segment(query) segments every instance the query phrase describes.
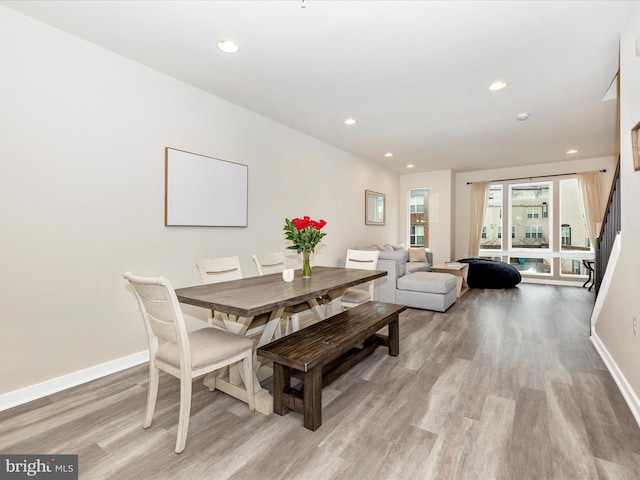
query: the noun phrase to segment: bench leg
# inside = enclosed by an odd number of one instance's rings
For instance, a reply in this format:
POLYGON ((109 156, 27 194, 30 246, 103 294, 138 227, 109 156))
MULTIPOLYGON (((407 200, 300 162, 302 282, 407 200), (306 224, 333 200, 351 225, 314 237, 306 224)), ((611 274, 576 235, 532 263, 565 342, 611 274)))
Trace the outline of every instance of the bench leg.
POLYGON ((389 350, 388 354, 392 356, 399 356, 399 318, 397 314, 394 320, 390 322, 388 326, 389 340, 389 350))
POLYGON ((281 364, 274 362, 273 365, 273 395, 274 403, 273 408, 275 413, 279 415, 283 415, 289 410, 284 407, 284 390, 290 386, 290 371, 289 367, 286 367, 281 364))
POLYGON ((304 388, 303 392, 304 414, 304 427, 313 431, 320 427, 322 420, 321 408, 322 406, 322 367, 315 367, 304 374, 304 388))

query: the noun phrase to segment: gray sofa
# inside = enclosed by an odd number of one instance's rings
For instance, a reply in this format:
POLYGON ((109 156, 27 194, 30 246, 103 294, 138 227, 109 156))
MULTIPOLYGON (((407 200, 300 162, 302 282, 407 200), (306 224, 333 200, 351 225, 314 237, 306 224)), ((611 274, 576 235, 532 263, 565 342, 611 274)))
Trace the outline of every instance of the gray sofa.
MULTIPOLYGON (((457 299, 457 279, 451 274, 431 272, 432 257, 431 252, 426 252, 427 262, 415 261, 409 261, 409 251, 401 248, 394 250, 384 250, 380 252, 377 269, 386 271, 388 275, 375 281, 374 300, 404 305, 414 308, 445 312, 457 299)), ((371 249, 370 246, 362 249, 371 249)))

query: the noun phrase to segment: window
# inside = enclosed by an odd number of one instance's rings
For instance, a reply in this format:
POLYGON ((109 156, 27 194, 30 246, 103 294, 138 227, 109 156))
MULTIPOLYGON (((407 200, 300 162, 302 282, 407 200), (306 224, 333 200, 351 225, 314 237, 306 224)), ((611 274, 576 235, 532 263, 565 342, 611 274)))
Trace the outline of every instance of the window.
POLYGON ((564 246, 570 246, 571 244, 571 226, 567 224, 562 224, 561 229, 561 245, 564 246))
POLYGON ((417 196, 415 195, 410 197, 410 213, 424 213, 424 196, 417 196))
POLYGON ((503 199, 503 190, 502 185, 490 185, 486 214, 485 213, 480 245, 480 249, 495 249, 499 250, 503 248, 502 241, 502 221, 503 199))
POLYGON ((549 249, 551 244, 552 232, 549 204, 552 198, 552 182, 540 182, 538 183, 530 183, 509 185, 509 213, 508 218, 511 226, 512 236, 508 249, 549 249), (547 218, 540 214, 545 211, 547 212, 547 218))
POLYGON ((511 263, 527 275, 547 275, 560 279, 564 277, 573 277, 577 283, 586 279, 586 271, 582 263, 583 259, 593 257, 593 251, 590 246, 577 178, 564 176, 548 181, 521 183, 510 183, 506 179, 502 185, 490 185, 489 195, 480 242, 480 257, 495 256, 491 249, 500 249, 500 258, 511 263))
POLYGON ((559 182, 560 190, 560 212, 561 234, 561 251, 591 251, 582 204, 579 193, 578 183, 576 178, 564 179, 559 182))
POLYGON ((415 226, 411 226, 410 237, 410 244, 413 246, 420 246, 424 245, 424 226, 413 225, 415 226))
POLYGON ((542 236, 542 232, 541 227, 537 226, 525 226, 525 238, 528 239, 532 239, 543 238, 542 236))
POLYGON ((429 226, 428 203, 429 190, 426 188, 416 188, 414 189, 409 189, 408 201, 409 221, 410 228, 409 235, 409 242, 410 246, 421 246, 428 247, 428 230, 429 226))
POLYGON ((580 274, 581 272, 581 262, 578 260, 573 260, 572 263, 572 270, 574 274, 580 274))

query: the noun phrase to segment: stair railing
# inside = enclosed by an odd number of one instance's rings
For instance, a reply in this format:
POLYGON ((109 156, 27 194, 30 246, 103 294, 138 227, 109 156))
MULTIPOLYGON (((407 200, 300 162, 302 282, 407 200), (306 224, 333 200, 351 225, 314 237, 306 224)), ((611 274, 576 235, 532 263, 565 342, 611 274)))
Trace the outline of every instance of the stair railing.
POLYGON ((617 234, 621 231, 621 205, 620 182, 620 161, 619 158, 615 172, 605 213, 598 238, 596 239, 595 252, 595 278, 594 282, 596 294, 598 293, 617 234))

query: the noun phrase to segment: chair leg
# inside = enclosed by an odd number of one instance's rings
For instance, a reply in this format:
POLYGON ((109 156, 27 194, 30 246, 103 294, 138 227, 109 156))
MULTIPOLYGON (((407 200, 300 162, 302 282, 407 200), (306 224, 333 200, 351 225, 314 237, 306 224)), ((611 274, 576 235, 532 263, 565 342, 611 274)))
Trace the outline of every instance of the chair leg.
POLYGON ((296 314, 291 317, 292 329, 293 332, 296 332, 300 330, 300 315, 298 314, 296 314))
MULTIPOLYGON (((282 334, 281 331, 281 321, 279 321, 274 333, 274 339, 277 339, 281 338, 282 334)), ((288 328, 288 319, 287 321, 287 330, 288 328)))
POLYGON ((285 334, 287 335, 294 332, 298 331, 300 328, 300 317, 298 313, 292 315, 286 319, 286 325, 285 334))
POLYGON ((177 437, 175 452, 180 453, 184 450, 188 431, 190 414, 192 390, 192 379, 190 375, 186 375, 182 374, 180 381, 181 383, 180 408, 177 437))
POLYGON ((147 400, 143 422, 143 428, 147 428, 151 425, 155 409, 158 391, 159 377, 159 371, 150 360, 149 367, 149 382, 147 400))
POLYGON ((249 408, 251 411, 255 409, 254 386, 254 382, 253 363, 252 359, 253 355, 252 351, 249 351, 246 357, 242 361, 244 369, 244 381, 246 389, 247 389, 248 403, 249 408))

